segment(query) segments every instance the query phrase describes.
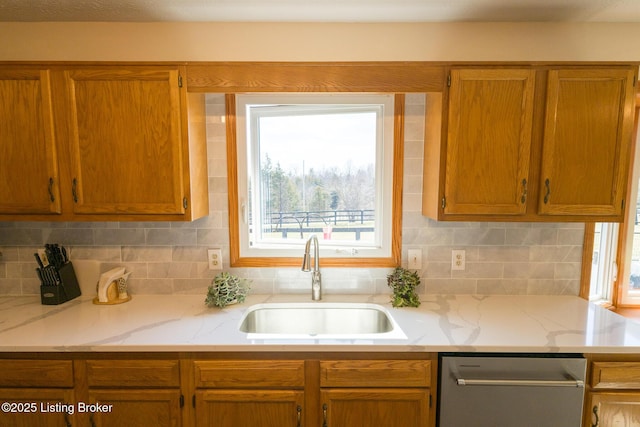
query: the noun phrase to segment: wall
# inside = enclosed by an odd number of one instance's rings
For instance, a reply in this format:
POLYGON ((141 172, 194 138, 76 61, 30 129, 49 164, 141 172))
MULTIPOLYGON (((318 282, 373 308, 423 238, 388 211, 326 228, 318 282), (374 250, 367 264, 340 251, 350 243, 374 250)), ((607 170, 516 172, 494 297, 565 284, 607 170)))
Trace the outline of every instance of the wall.
MULTIPOLYGON (((421 248, 423 254, 420 293, 507 294, 578 294, 584 228, 582 224, 478 223, 439 223, 421 216, 421 196, 424 117, 424 95, 407 95, 405 130, 405 154, 403 208, 403 263, 407 264, 407 249, 421 248), (450 271, 451 249, 466 249, 466 271, 450 271)), ((35 277, 33 252, 45 243, 55 242, 71 247, 71 260, 94 259, 102 262, 102 271, 122 265, 132 272, 130 285, 132 294, 164 294, 179 293, 204 295, 214 273, 206 268, 206 248, 219 247, 223 249, 224 267, 228 270, 229 251, 226 164, 224 113, 224 99, 222 95, 208 95, 207 100, 207 132, 210 203, 210 216, 191 223, 61 223, 0 222, 0 250, 4 253, 0 263, 0 294, 37 294, 39 282, 35 277)), ((328 293, 387 293, 386 279, 389 269, 322 269, 324 290, 328 293)), ((310 276, 296 268, 247 268, 230 270, 253 281, 253 293, 310 293, 310 276)))
POLYGON ((569 22, 547 23, 398 23, 391 24, 323 23, 21 23, 0 22, 0 60, 113 60, 136 61, 422 61, 505 61, 538 61, 545 60, 568 61, 640 61, 640 25, 636 23, 583 23, 569 22))

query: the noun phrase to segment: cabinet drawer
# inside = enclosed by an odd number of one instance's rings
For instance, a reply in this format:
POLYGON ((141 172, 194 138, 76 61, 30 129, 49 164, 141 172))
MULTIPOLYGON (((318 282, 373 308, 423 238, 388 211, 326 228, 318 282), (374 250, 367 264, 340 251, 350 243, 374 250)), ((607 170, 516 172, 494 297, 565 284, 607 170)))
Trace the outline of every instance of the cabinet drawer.
POLYGON ((591 381, 591 386, 595 388, 630 389, 640 389, 640 362, 593 362, 592 366, 591 381))
POLYGON ((304 387, 304 361, 266 360, 264 361, 195 361, 195 383, 198 388, 214 387, 219 388, 255 388, 276 387, 281 388, 304 387))
POLYGON ((88 385, 92 387, 180 387, 179 361, 175 360, 87 360, 87 371, 88 385))
POLYGON ((0 386, 7 387, 74 387, 73 372, 73 363, 69 360, 3 360, 0 364, 0 386))
POLYGON ((431 379, 431 362, 426 360, 355 360, 351 361, 320 361, 320 387, 430 387, 431 379))

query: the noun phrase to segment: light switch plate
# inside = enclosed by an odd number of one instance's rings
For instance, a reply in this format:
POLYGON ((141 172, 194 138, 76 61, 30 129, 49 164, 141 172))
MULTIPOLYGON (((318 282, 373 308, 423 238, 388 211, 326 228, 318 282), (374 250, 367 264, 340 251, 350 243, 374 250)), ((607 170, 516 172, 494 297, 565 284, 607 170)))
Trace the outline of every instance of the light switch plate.
POLYGON ((207 251, 208 257, 208 261, 209 269, 212 270, 222 270, 222 254, 221 249, 208 249, 207 251))
POLYGON ((422 268, 422 253, 421 249, 409 249, 408 252, 408 269, 419 270, 422 268))

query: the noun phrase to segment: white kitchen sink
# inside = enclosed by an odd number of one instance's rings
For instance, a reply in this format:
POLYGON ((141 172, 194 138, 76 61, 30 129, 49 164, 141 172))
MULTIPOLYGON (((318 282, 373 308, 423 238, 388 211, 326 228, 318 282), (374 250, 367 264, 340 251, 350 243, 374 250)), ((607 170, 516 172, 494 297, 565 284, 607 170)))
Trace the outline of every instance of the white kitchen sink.
POLYGON ((323 303, 277 303, 259 304, 251 306, 244 315, 240 323, 239 331, 248 333, 248 338, 259 339, 313 338, 320 339, 324 338, 347 339, 406 339, 405 335, 385 308, 377 304, 361 303, 323 303))

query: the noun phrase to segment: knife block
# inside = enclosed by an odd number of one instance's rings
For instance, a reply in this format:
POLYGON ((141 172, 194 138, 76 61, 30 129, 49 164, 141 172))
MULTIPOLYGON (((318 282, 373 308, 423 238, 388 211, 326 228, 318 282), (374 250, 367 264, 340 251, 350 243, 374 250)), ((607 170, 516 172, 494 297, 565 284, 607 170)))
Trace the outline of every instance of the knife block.
POLYGON ((80 289, 78 282, 72 263, 69 261, 60 268, 58 272, 61 282, 59 285, 51 286, 41 286, 41 304, 46 305, 58 305, 82 295, 80 289))

